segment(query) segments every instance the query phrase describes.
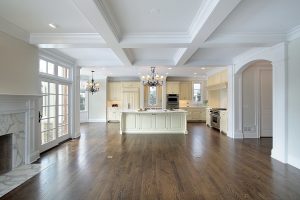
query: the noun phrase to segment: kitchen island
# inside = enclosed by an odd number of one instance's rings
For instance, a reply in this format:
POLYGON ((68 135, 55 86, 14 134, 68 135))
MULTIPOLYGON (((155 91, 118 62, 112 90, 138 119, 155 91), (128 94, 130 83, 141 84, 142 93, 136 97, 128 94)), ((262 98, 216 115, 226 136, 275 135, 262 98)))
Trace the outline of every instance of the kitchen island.
POLYGON ((122 111, 121 116, 120 130, 120 134, 126 133, 127 134, 187 134, 187 121, 186 116, 187 112, 180 109, 174 110, 158 110, 136 111, 122 111))

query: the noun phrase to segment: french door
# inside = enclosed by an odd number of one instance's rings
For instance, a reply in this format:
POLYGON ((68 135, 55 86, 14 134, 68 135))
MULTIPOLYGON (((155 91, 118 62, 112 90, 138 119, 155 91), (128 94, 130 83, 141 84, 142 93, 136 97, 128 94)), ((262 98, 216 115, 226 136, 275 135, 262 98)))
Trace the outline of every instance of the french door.
POLYGON ((70 136, 70 127, 69 123, 70 119, 69 110, 69 106, 70 86, 67 84, 52 80, 42 79, 41 85, 42 87, 42 100, 41 127, 41 151, 47 150, 57 145, 61 142, 69 138, 70 136))

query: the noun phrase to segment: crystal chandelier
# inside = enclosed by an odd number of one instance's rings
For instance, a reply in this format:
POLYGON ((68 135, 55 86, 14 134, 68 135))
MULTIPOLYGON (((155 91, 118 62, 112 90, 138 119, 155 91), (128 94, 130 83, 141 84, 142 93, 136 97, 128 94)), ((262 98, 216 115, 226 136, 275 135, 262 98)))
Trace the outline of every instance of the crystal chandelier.
POLYGON ((163 78, 164 78, 163 76, 159 76, 155 71, 155 67, 151 67, 151 74, 146 76, 142 76, 142 78, 141 78, 144 85, 147 86, 153 87, 160 86, 163 84, 163 78))
POLYGON ((92 93, 92 95, 96 92, 98 92, 100 88, 100 84, 99 82, 95 82, 93 78, 93 73, 96 71, 91 71, 92 73, 92 80, 87 82, 86 89, 87 91, 92 93))

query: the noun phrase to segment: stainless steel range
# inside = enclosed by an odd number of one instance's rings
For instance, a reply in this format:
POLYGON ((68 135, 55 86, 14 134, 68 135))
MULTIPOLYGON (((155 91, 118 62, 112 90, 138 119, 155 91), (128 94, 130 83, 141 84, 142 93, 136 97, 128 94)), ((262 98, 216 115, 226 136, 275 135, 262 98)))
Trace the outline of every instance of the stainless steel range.
POLYGON ((220 110, 226 110, 226 108, 213 108, 210 110, 211 120, 211 125, 212 127, 218 129, 219 131, 220 127, 220 110))

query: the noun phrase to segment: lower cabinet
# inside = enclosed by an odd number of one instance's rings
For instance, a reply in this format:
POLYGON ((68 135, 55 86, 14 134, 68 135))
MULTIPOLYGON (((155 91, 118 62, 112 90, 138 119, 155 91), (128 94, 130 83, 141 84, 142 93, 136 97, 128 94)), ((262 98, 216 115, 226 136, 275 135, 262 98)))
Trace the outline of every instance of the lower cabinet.
POLYGON ((206 108, 206 125, 210 127, 211 127, 211 115, 210 114, 211 108, 206 108))
POLYGON ((120 108, 116 107, 108 107, 107 110, 107 121, 112 122, 120 122, 121 110, 120 108))
POLYGON ((228 122, 227 121, 227 111, 220 111, 220 132, 222 132, 226 134, 227 134, 227 128, 228 130, 227 126, 228 122))
POLYGON ((206 121, 206 117, 205 112, 206 108, 204 107, 198 107, 200 108, 192 107, 187 107, 183 108, 180 108, 187 111, 187 120, 191 122, 194 121, 206 121))
POLYGON ((121 122, 121 126, 120 128, 122 133, 154 133, 152 134, 158 133, 156 134, 165 133, 182 133, 186 134, 187 133, 186 126, 186 113, 182 112, 180 113, 141 113, 143 114, 135 113, 123 113, 121 117, 122 117, 121 122))

